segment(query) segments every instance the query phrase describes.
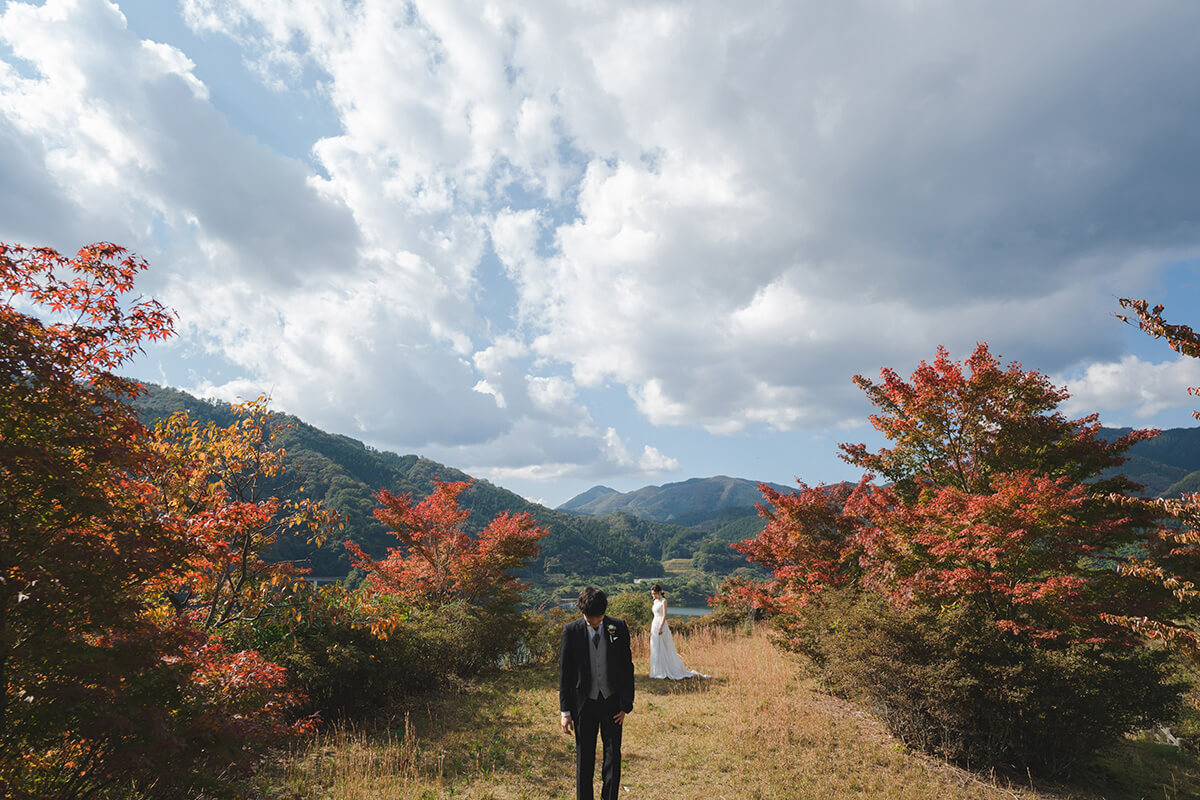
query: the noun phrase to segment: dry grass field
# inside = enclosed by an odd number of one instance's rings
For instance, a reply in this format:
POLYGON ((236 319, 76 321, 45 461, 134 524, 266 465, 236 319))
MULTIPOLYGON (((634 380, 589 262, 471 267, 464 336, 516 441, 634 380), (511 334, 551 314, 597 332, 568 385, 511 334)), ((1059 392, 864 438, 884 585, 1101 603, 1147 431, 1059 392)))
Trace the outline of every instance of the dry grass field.
MULTIPOLYGON (((1200 771, 1194 758, 1134 741, 1109 759, 1120 766, 1112 773, 1093 771, 1082 785, 1069 788, 1034 786, 1027 781, 972 773, 911 752, 890 737, 875 720, 850 705, 822 694, 798 661, 774 649, 763 632, 749 635, 701 629, 676 639, 686 664, 715 677, 678 683, 646 678, 648 654, 644 636, 635 658, 639 676, 635 712, 628 718, 624 741, 623 795, 633 800, 768 800, 869 798, 876 800, 1056 799, 1171 800, 1200 797, 1200 771)), ((555 665, 508 670, 487 681, 409 709, 373 731, 337 730, 285 758, 261 776, 257 794, 276 800, 440 800, 447 798, 514 800, 573 797, 573 740, 559 732, 555 665)))

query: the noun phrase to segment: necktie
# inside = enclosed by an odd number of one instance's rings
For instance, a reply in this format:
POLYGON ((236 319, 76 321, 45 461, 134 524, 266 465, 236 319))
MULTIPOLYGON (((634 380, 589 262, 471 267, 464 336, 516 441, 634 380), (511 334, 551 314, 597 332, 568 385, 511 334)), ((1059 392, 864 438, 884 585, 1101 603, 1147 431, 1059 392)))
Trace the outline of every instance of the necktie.
POLYGON ((592 637, 592 641, 593 647, 598 648, 600 640, 600 635, 598 629, 592 637))

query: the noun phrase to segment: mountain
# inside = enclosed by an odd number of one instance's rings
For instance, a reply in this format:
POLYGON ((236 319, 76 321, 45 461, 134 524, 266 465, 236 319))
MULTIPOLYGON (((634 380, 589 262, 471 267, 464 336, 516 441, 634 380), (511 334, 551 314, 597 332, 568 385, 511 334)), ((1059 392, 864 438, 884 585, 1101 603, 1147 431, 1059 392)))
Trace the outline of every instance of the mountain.
MULTIPOLYGON (((1136 444, 1127 451, 1128 459, 1122 466, 1105 471, 1104 476, 1121 473, 1144 486, 1144 494, 1151 496, 1171 496, 1187 490, 1187 485, 1196 485, 1195 477, 1189 484, 1184 481, 1193 473, 1200 469, 1200 427, 1166 429, 1156 438, 1136 444)), ((1129 428, 1104 428, 1100 436, 1111 442, 1134 429, 1129 428)))
POLYGON ((558 507, 558 510, 571 511, 579 511, 579 513, 588 513, 579 510, 584 507, 599 507, 608 499, 621 494, 614 489, 601 485, 597 485, 580 494, 558 507))
POLYGON ((1178 497, 1184 494, 1192 494, 1200 492, 1200 469, 1187 475, 1167 488, 1162 496, 1167 497, 1178 497))
MULTIPOLYGON (((656 486, 650 486, 624 493, 602 486, 596 486, 558 506, 558 510, 590 515, 624 512, 644 519, 670 523, 703 532, 703 537, 691 537, 694 541, 718 539, 728 541, 737 541, 757 534, 763 525, 753 506, 762 501, 757 481, 717 476, 656 486)), ((1152 496, 1175 496, 1184 492, 1200 491, 1200 427, 1167 429, 1154 439, 1136 444, 1128 451, 1126 464, 1102 473, 1105 477, 1121 473, 1144 486, 1144 494, 1152 496)), ((1104 428, 1099 435, 1106 440, 1112 441, 1133 430, 1129 428, 1104 428)), ((664 552, 679 552, 687 547, 664 545, 664 552)), ((789 491, 795 488, 768 484, 778 491, 789 491)), ((672 540, 678 545, 684 540, 677 536, 672 540)), ((664 555, 664 559, 683 555, 664 555)))
MULTIPOLYGON (((420 499, 432 492, 434 477, 445 481, 470 480, 470 476, 459 470, 416 455, 403 455, 377 450, 347 436, 325 432, 291 415, 276 413, 274 420, 284 426, 277 432, 276 445, 287 450, 286 473, 269 491, 283 498, 296 496, 301 492, 340 512, 346 528, 320 549, 309 546, 302 538, 286 538, 278 542, 272 556, 310 566, 314 575, 345 575, 351 569, 343 541, 356 541, 368 554, 379 558, 397 541, 372 514, 376 504, 373 494, 381 488, 420 499)), ((537 583, 545 574, 612 575, 627 573, 647 577, 662 576, 661 543, 678 535, 677 527, 620 515, 612 517, 587 517, 556 511, 528 501, 514 493, 479 478, 460 498, 462 506, 472 512, 466 527, 476 533, 501 511, 528 512, 550 531, 542 543, 541 556, 523 578, 537 583)), ((148 384, 146 393, 133 402, 145 424, 179 411, 187 411, 193 419, 228 426, 236 417, 228 404, 205 401, 179 390, 148 384)))
MULTIPOLYGON (((645 519, 663 522, 673 522, 693 527, 716 516, 717 512, 730 507, 751 508, 762 499, 758 482, 724 476, 696 478, 660 486, 649 486, 627 493, 620 493, 602 486, 594 487, 558 506, 558 510, 588 515, 599 515, 620 510, 645 519)), ((768 484, 779 491, 790 491, 790 487, 768 484)))

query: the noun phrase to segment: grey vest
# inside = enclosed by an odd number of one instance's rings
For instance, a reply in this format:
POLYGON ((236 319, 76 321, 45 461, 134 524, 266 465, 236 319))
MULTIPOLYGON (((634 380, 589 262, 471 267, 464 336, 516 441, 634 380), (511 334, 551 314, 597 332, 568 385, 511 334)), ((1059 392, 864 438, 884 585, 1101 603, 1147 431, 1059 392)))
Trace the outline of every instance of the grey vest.
POLYGON ((589 698, 596 701, 602 693, 606 697, 611 697, 613 693, 609 683, 607 660, 608 637, 603 622, 600 629, 600 640, 598 648, 592 644, 592 629, 585 624, 585 633, 587 640, 587 649, 589 654, 592 678, 589 698))

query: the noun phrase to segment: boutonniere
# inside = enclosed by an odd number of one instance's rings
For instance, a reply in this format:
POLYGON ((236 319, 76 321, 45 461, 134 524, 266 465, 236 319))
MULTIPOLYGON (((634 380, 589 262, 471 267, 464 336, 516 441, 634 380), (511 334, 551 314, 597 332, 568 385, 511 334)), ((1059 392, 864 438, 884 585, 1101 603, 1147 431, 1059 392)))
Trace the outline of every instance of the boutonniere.
POLYGON ((617 628, 612 624, 608 624, 607 629, 608 633, 610 642, 615 642, 617 638, 617 628))

